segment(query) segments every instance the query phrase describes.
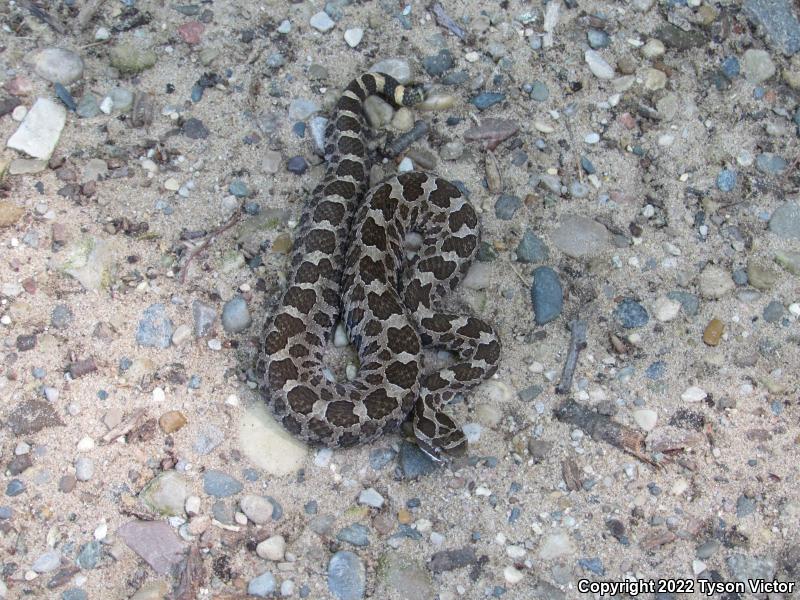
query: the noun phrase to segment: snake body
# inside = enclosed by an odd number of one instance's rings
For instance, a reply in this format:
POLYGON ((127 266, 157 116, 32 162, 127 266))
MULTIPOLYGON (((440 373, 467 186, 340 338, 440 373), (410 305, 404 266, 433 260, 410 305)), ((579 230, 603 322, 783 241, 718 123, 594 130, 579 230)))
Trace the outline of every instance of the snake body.
POLYGON ((294 240, 286 288, 279 308, 265 326, 258 364, 263 394, 274 415, 288 431, 307 442, 330 447, 344 447, 368 442, 397 427, 412 413, 413 430, 421 448, 436 457, 460 454, 467 448, 463 431, 443 409, 456 393, 472 388, 496 372, 500 351, 499 339, 490 325, 473 316, 440 311, 441 302, 463 279, 478 250, 480 236, 477 215, 465 196, 451 183, 431 173, 409 172, 395 176, 369 190, 364 99, 375 93, 396 106, 415 104, 422 93, 380 73, 366 73, 350 82, 338 100, 326 130, 326 173, 303 209, 294 240), (333 382, 324 376, 323 352, 340 315, 361 362, 357 375, 353 381, 333 382), (447 349, 457 355, 456 363, 428 374, 423 371, 423 348, 447 349), (423 243, 415 258, 408 260, 403 242, 409 231, 420 233, 423 243))

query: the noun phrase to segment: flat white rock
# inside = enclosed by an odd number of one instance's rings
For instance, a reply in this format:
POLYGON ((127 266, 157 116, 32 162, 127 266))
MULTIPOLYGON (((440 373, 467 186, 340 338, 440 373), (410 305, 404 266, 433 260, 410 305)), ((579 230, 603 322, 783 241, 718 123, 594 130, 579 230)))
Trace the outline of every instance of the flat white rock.
POLYGON ((597 51, 589 49, 585 53, 585 61, 594 75, 600 79, 604 79, 608 80, 614 78, 614 69, 597 51))
POLYGON ((52 154, 57 144, 66 121, 66 110, 64 106, 47 98, 38 98, 16 131, 7 142, 7 147, 23 152, 34 158, 48 160, 52 154))
POLYGON ((278 476, 293 473, 303 465, 309 448, 293 437, 275 420, 262 403, 254 403, 243 415, 239 428, 239 446, 242 452, 255 467, 263 469, 270 474, 278 476))
POLYGON ((335 22, 323 11, 320 11, 312 16, 309 21, 309 24, 315 29, 321 32, 326 32, 330 30, 335 26, 335 22))
POLYGON ((344 38, 346 42, 351 48, 355 48, 361 42, 364 33, 363 29, 359 28, 351 28, 346 30, 344 34, 344 38))
POLYGON ((699 387, 695 386, 691 386, 684 391, 681 395, 681 399, 686 402, 699 402, 703 400, 707 397, 706 391, 699 387))

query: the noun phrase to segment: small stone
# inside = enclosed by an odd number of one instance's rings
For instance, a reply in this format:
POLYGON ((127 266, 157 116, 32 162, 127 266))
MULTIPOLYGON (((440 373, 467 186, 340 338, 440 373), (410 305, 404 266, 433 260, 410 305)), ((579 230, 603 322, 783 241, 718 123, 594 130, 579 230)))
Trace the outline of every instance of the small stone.
POLYGON ((34 67, 34 71, 41 77, 52 83, 59 83, 65 86, 70 85, 82 77, 84 70, 84 63, 80 56, 71 50, 60 48, 45 48, 34 53, 31 61, 34 67))
POLYGON ((717 346, 719 343, 725 327, 723 322, 715 318, 709 322, 704 331, 703 338, 704 343, 710 346, 717 346))
POLYGON ((769 323, 779 323, 784 316, 785 312, 784 305, 780 302, 774 300, 769 302, 765 308, 762 315, 765 321, 769 323))
POLYGON ((558 277, 553 268, 542 266, 535 269, 533 273, 533 283, 531 291, 532 302, 536 323, 541 326, 556 319, 561 313, 563 306, 563 290, 558 277))
POLYGON ((78 481, 87 481, 91 479, 94 473, 94 463, 90 458, 80 457, 75 462, 75 476, 78 481))
POLYGON ((650 38, 641 49, 642 54, 647 58, 652 60, 653 59, 659 58, 664 55, 666 48, 662 41, 655 38, 650 38))
POLYGON ((373 95, 368 97, 364 103, 364 112, 370 125, 375 129, 379 129, 384 127, 390 123, 394 114, 394 110, 392 106, 377 96, 373 95))
POLYGON ((772 77, 776 72, 776 67, 767 51, 758 49, 751 49, 746 51, 741 62, 742 73, 748 82, 755 84, 761 83, 772 77))
POLYGON ((47 98, 38 98, 16 131, 7 141, 8 147, 25 153, 33 158, 48 160, 52 154, 60 138, 61 133, 66 121, 66 110, 64 106, 47 98))
POLYGON ((196 337, 204 337, 210 333, 216 319, 216 310, 214 307, 197 300, 192 303, 193 332, 196 337))
POLYGON ((735 188, 737 180, 737 176, 736 172, 728 169, 723 169, 717 177, 716 183, 719 190, 723 192, 730 192, 735 188))
POLYGON ((657 319, 662 322, 667 322, 676 318, 681 310, 681 305, 678 301, 662 296, 657 299, 654 304, 653 309, 654 314, 657 319))
POLYGON ((505 220, 511 220, 515 214, 522 206, 522 202, 519 197, 507 194, 502 194, 495 203, 495 213, 498 219, 505 220))
POLYGON ((363 38, 364 30, 360 28, 351 28, 346 30, 344 34, 344 38, 347 44, 352 48, 357 47, 363 38))
POLYGON ((369 70, 373 72, 384 73, 392 77, 402 84, 406 84, 410 82, 411 78, 411 70, 407 60, 400 58, 384 59, 373 64, 369 70))
POLYGON ((542 239, 537 236, 531 229, 527 229, 523 235, 516 250, 517 261, 524 263, 543 263, 549 260, 550 251, 542 239))
POLYGON ((478 560, 474 549, 470 547, 462 547, 464 548, 440 551, 433 554, 427 567, 434 573, 440 573, 454 570, 471 565, 476 564, 478 560))
POLYGON ((165 521, 160 520, 152 521, 133 520, 126 523, 117 530, 117 534, 123 542, 147 562, 158 575, 166 575, 185 559, 185 544, 177 535, 171 526, 165 521))
POLYGON ((560 225, 551 235, 551 239, 558 249, 573 258, 595 257, 610 245, 611 237, 607 229, 601 224, 595 221, 581 216, 566 215, 560 225))
POLYGON ((320 11, 312 16, 309 21, 309 24, 315 29, 323 33, 331 30, 335 26, 335 22, 324 11, 320 11))
POLYGON ((639 427, 646 431, 651 431, 657 423, 658 415, 656 411, 649 409, 638 409, 633 412, 633 416, 634 420, 639 427))
POLYGON ((447 71, 451 69, 455 66, 455 62, 450 51, 446 49, 442 49, 435 55, 425 57, 422 61, 423 67, 429 76, 434 77, 438 77, 442 75, 447 71))
POLYGON ((206 139, 210 136, 210 131, 200 119, 199 119, 193 117, 186 120, 181 128, 181 131, 183 135, 190 139, 199 140, 206 139))
POLYGON ((612 66, 595 50, 585 50, 584 56, 585 60, 590 70, 598 79, 611 79, 615 76, 615 72, 612 66))
POLYGON ((587 32, 587 39, 591 48, 595 50, 606 48, 610 45, 611 39, 607 32, 602 30, 591 28, 587 32))
POLYGON ((430 474, 436 470, 437 464, 425 453, 416 445, 405 442, 401 445, 399 456, 399 461, 401 469, 405 478, 409 479, 413 479, 430 474))
POLYGON ((788 162, 782 157, 773 153, 765 152, 757 155, 755 159, 756 168, 761 172, 768 175, 778 175, 784 172, 788 166, 788 162))
POLYGON ((151 480, 139 493, 139 497, 143 504, 156 513, 167 516, 183 516, 184 508, 190 490, 188 481, 176 471, 172 470, 163 473, 151 480))
POLYGON ((252 580, 248 583, 247 593, 252 596, 266 598, 272 596, 277 587, 277 582, 274 576, 271 572, 267 571, 252 580))
POLYGON ((732 278, 728 272, 714 265, 708 265, 702 272, 699 279, 699 287, 701 295, 706 298, 714 299, 718 299, 724 296, 734 289, 735 284, 732 278))
POLYGON ((373 488, 368 488, 360 493, 358 500, 358 503, 375 508, 381 508, 384 503, 384 498, 373 488))
POLYGON ((242 296, 238 296, 226 302, 223 308, 221 321, 224 328, 228 333, 238 333, 248 328, 252 322, 246 301, 242 296))
POLYGON ((171 340, 173 345, 177 347, 182 345, 191 337, 192 331, 190 327, 185 324, 180 324, 175 330, 172 335, 171 340))
POLYGON ((772 213, 769 223, 769 229, 779 237, 787 239, 800 239, 800 204, 789 202, 783 204, 772 213))
POLYGON ((260 525, 272 521, 273 517, 274 508, 271 502, 265 497, 254 495, 246 495, 241 498, 239 503, 243 513, 254 523, 260 525))
POLYGON ((358 547, 364 547, 369 545, 369 531, 367 527, 359 523, 355 523, 342 529, 336 534, 336 539, 342 542, 346 542, 358 547))
POLYGON ((707 397, 706 391, 699 387, 695 386, 691 386, 684 391, 681 395, 681 399, 685 402, 691 402, 689 403, 699 402, 703 400, 707 397))
POLYGON ((346 551, 339 551, 332 556, 328 565, 328 588, 337 600, 360 600, 365 596, 366 570, 360 558, 352 552, 346 551))
POLYGON ((190 45, 195 45, 201 42, 203 32, 205 31, 205 26, 203 23, 196 21, 189 21, 184 23, 177 28, 177 32, 180 38, 186 43, 190 45))
POLYGON ((287 162, 287 170, 295 174, 300 175, 304 174, 308 167, 308 164, 305 159, 301 156, 297 156, 290 158, 287 162))
POLYGON ((138 344, 145 347, 168 348, 170 344, 171 338, 173 331, 173 324, 166 313, 166 308, 164 304, 158 303, 152 305, 143 311, 142 316, 139 322, 136 333, 136 340, 138 344))
POLYGON ((505 567, 503 573, 505 581, 509 584, 512 585, 519 583, 524 578, 524 574, 513 566, 510 565, 505 567))
POLYGON ((256 552, 259 557, 277 562, 283 560, 286 546, 285 539, 280 535, 276 535, 268 538, 257 545, 256 552))
POLYGON ((203 475, 203 486, 205 493, 218 498, 231 496, 239 493, 243 488, 243 484, 228 474, 224 472, 214 469, 209 469, 203 475))
POLYGON ((470 99, 470 103, 480 110, 485 110, 496 104, 505 100, 507 96, 503 93, 497 92, 483 92, 470 99))
POLYGON ((47 573, 56 570, 60 565, 61 556, 60 552, 56 550, 52 550, 40 555, 32 564, 31 569, 37 573, 47 573))
POLYGON ((266 151, 262 157, 261 168, 264 173, 269 174, 273 174, 278 172, 283 161, 282 156, 278 151, 266 151))
POLYGON ((102 555, 102 546, 98 541, 94 540, 83 545, 82 545, 76 560, 77 565, 82 569, 92 569, 96 568, 102 555))
POLYGON ((625 328, 637 328, 646 325, 649 321, 649 316, 645 308, 640 304, 634 300, 630 299, 623 299, 617 306, 614 311, 614 318, 625 328))
POLYGON ((124 75, 133 75, 152 67, 157 62, 157 55, 151 48, 141 48, 131 43, 127 43, 123 42, 116 45, 109 53, 111 64, 124 75))
POLYGON ((758 23, 766 35, 766 39, 775 50, 785 55, 790 56, 800 51, 800 23, 792 2, 784 0, 746 0, 743 4, 744 11, 750 19, 758 23))

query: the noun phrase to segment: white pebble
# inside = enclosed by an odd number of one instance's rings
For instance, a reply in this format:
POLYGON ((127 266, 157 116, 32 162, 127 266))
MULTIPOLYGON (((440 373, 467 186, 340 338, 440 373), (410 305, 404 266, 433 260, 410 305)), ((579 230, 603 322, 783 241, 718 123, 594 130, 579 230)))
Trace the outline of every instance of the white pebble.
POLYGON ((351 48, 355 48, 361 42, 364 33, 363 29, 359 28, 352 28, 346 30, 344 34, 344 38, 346 42, 351 48))
POLYGON ((670 491, 671 494, 677 496, 682 494, 688 489, 689 485, 687 481, 683 478, 679 478, 673 485, 670 491))
POLYGON ((280 592, 282 597, 289 597, 293 595, 295 588, 295 583, 291 580, 286 580, 281 583, 280 592))
POLYGON ((101 524, 96 527, 93 534, 95 539, 99 541, 103 540, 107 535, 108 531, 108 527, 106 523, 102 522, 101 524))
POLYGON ((503 572, 506 582, 512 585, 520 582, 523 578, 524 574, 513 566, 510 565, 505 568, 503 572))
POLYGON ((696 386, 691 386, 684 391, 681 395, 681 399, 686 402, 699 402, 703 400, 707 397, 707 392, 701 388, 696 386))
POLYGON ((25 442, 21 442, 16 445, 14 453, 18 456, 23 455, 30 453, 31 446, 25 442))
POLYGON ((113 108, 113 99, 109 96, 104 97, 99 106, 100 110, 105 114, 110 114, 113 108))
POLYGON ((469 444, 477 443, 480 440, 482 428, 480 424, 476 423, 470 423, 463 425, 462 430, 469 444))
POLYGON ((24 119, 27 114, 28 110, 24 105, 19 105, 14 108, 11 114, 13 120, 20 122, 24 119))
POLYGON ((346 367, 345 371, 346 377, 348 381, 354 381, 358 373, 358 369, 355 364, 350 363, 346 367))
POLYGON ((585 51, 585 61, 589 67, 590 71, 599 79, 612 79, 615 75, 613 67, 596 51, 591 49, 585 51))
POLYGON ((277 562, 283 560, 286 545, 285 540, 282 535, 276 535, 268 538, 257 545, 256 552, 259 557, 277 562))
POLYGON ((77 450, 80 452, 86 452, 94 448, 95 444, 92 438, 88 436, 84 436, 77 444, 77 450))
POLYGON ((640 409, 633 412, 634 421, 645 431, 651 431, 657 423, 658 415, 656 411, 649 409, 640 409))
POLYGON ((585 136, 584 140, 586 144, 597 144, 600 140, 600 136, 598 133, 594 132, 590 132, 585 136))
POLYGON ((191 495, 186 498, 185 505, 185 509, 186 513, 190 516, 198 515, 200 513, 201 505, 201 499, 197 496, 191 495))
POLYGON ((99 27, 95 33, 95 40, 100 41, 109 40, 111 33, 107 28, 103 27, 99 27))
POLYGON ((404 173, 408 172, 413 171, 414 167, 413 163, 410 158, 406 157, 405 156, 399 164, 397 168, 398 173, 404 173))
POLYGON ((381 508, 384 503, 384 499, 382 495, 373 488, 368 488, 360 493, 358 500, 358 503, 375 508, 381 508))
POLYGON ((314 460, 314 464, 319 467, 327 467, 332 459, 333 455, 333 451, 329 448, 322 448, 317 451, 314 460))
POLYGON ((94 465, 91 459, 82 457, 75 460, 76 479, 79 481, 88 481, 93 476, 94 470, 94 465))
POLYGON ((343 322, 339 322, 336 327, 334 332, 333 341, 333 345, 336 347, 347 347, 350 343, 343 322))
POLYGON ((152 394, 153 402, 160 403, 165 401, 166 397, 165 391, 160 387, 154 387, 152 394))
POLYGON ((679 315, 681 308, 681 303, 664 296, 657 298, 654 304, 654 313, 657 319, 662 322, 667 322, 673 320, 679 315))
POLYGON ((431 543, 435 546, 440 546, 445 542, 445 537, 441 534, 437 532, 431 532, 429 539, 431 543))
POLYGON ((309 21, 309 24, 315 29, 323 33, 329 31, 335 26, 335 22, 323 11, 320 11, 312 16, 309 21))

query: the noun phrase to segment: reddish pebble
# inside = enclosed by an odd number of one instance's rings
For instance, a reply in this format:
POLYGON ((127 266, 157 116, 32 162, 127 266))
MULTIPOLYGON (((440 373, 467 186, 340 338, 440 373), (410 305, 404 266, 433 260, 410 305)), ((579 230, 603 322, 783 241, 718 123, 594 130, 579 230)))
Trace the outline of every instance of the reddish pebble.
POLYGON ((36 281, 32 278, 27 278, 22 281, 22 286, 25 291, 30 294, 35 294, 37 290, 36 281))
POLYGON ((17 97, 26 96, 32 93, 33 89, 33 85, 30 80, 21 76, 17 76, 6 82, 5 87, 10 94, 17 97))
POLYGON ((182 40, 188 44, 195 44, 199 43, 205 28, 202 23, 195 21, 190 21, 180 26, 177 31, 182 40))
POLYGON ((621 125, 627 129, 631 130, 636 127, 636 121, 634 117, 629 113, 625 112, 620 115, 618 119, 621 125))

